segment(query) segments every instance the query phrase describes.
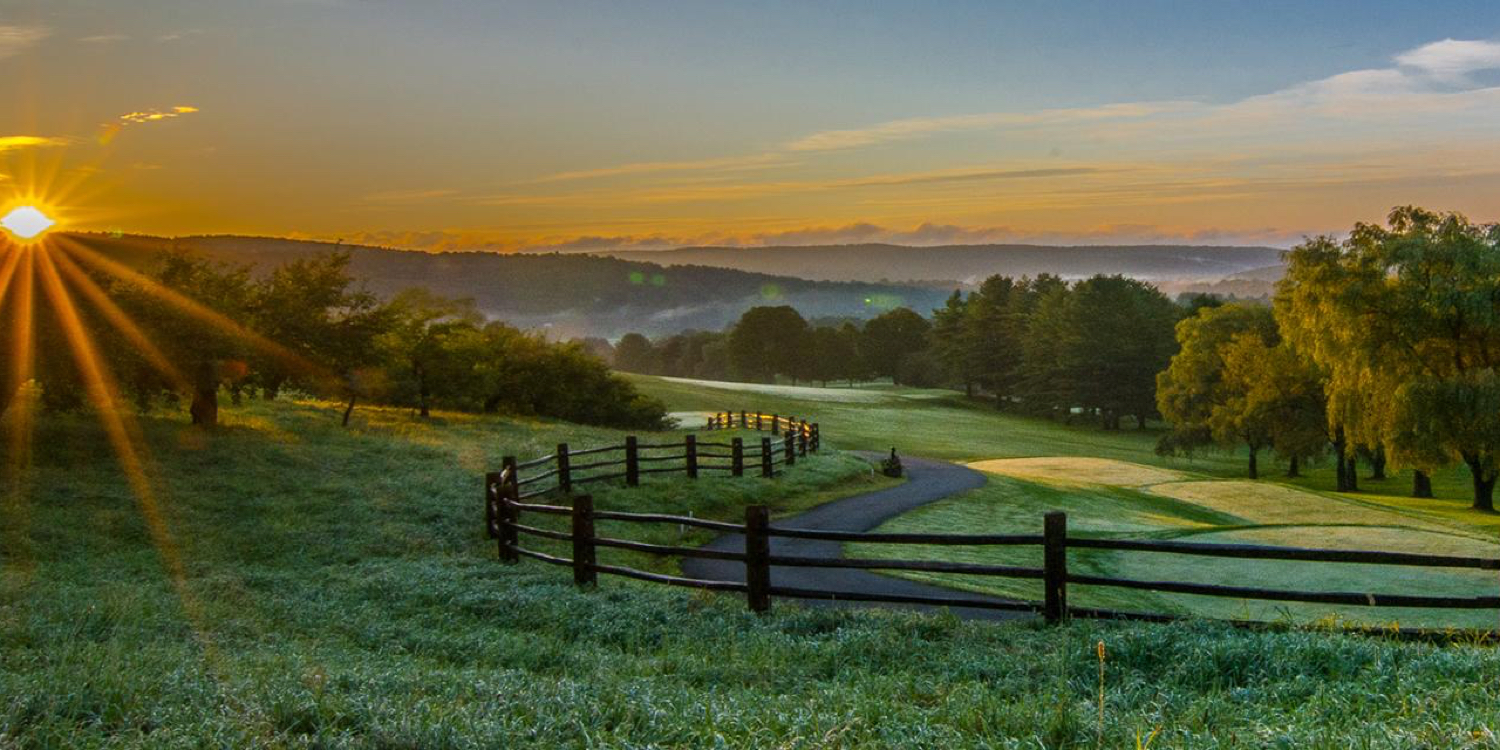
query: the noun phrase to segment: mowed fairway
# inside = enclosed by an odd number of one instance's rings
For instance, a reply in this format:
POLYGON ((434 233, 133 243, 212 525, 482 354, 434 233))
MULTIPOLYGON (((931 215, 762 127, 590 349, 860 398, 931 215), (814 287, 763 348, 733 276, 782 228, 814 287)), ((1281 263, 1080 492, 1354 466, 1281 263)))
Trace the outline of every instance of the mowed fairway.
POLYGON ((644 393, 662 399, 671 411, 690 413, 746 409, 795 416, 819 422, 825 438, 843 449, 887 450, 894 446, 902 453, 965 462, 1001 457, 1092 456, 1233 476, 1242 469, 1235 455, 1210 455, 1190 461, 1158 457, 1152 452, 1159 434, 1153 430, 1101 431, 1089 423, 1070 426, 1042 419, 1023 418, 1001 413, 985 402, 967 399, 952 391, 862 384, 854 388, 744 384, 626 375, 644 393))
MULTIPOLYGON (((965 533, 1040 530, 1042 514, 1053 509, 1068 512, 1070 533, 1125 539, 1178 539, 1194 541, 1429 553, 1500 558, 1500 542, 1484 529, 1458 524, 1448 519, 1264 481, 1216 480, 1113 460, 1052 458, 980 461, 972 465, 992 475, 986 488, 929 506, 884 525, 881 530, 965 533)), ((1117 577, 1317 591, 1464 596, 1494 595, 1500 586, 1492 572, 1346 564, 1224 559, 1153 553, 1076 550, 1069 555, 1073 572, 1117 577)), ((1071 603, 1081 606, 1200 615, 1207 617, 1305 622, 1334 619, 1363 623, 1434 627, 1495 627, 1500 614, 1492 611, 1448 611, 1291 604, 1077 586, 1070 588, 1071 603)), ((851 556, 912 557, 1039 566, 1041 554, 1032 548, 949 549, 852 544, 851 556)), ((916 572, 909 577, 965 589, 1032 599, 1040 598, 1040 587, 1033 582, 916 572)))
MULTIPOLYGON (((1005 414, 951 392, 872 385, 846 389, 712 383, 631 376, 641 388, 680 410, 762 409, 818 420, 829 443, 842 448, 886 450, 969 463, 992 476, 986 488, 924 508, 888 523, 882 530, 964 533, 1037 531, 1047 510, 1067 511, 1072 532, 1130 538, 1158 538, 1500 557, 1500 516, 1468 510, 1467 474, 1457 467, 1435 475, 1436 500, 1405 498, 1411 477, 1404 472, 1378 482, 1361 478, 1362 493, 1332 493, 1332 465, 1314 466, 1300 479, 1281 480, 1275 460, 1262 454, 1262 481, 1246 481, 1243 452, 1216 453, 1189 459, 1159 456, 1153 451, 1159 430, 1104 431, 1084 421, 1073 425, 1005 414)), ((1122 577, 1322 591, 1468 596, 1500 594, 1500 580, 1485 572, 1342 564, 1231 560, 1146 553, 1075 552, 1069 557, 1075 572, 1122 577)), ((1072 601, 1078 605, 1239 618, 1307 621, 1328 617, 1407 625, 1493 627, 1500 623, 1500 611, 1424 611, 1266 603, 1115 589, 1075 587, 1072 601)), ((1040 565, 1039 550, 852 545, 849 555, 1040 565)), ((1041 588, 1032 582, 912 572, 910 578, 971 590, 1035 599, 1041 588)))

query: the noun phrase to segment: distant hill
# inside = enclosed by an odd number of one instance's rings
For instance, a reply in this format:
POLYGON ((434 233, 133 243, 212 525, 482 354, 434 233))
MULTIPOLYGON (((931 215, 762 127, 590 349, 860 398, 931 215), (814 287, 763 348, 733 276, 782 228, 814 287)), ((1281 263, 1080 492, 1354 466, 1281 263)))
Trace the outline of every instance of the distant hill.
POLYGON ((525 328, 544 330, 554 337, 617 336, 634 330, 653 335, 693 328, 718 329, 737 319, 744 310, 759 304, 791 304, 808 317, 871 317, 890 307, 906 305, 924 314, 941 305, 951 289, 905 285, 818 281, 710 267, 674 266, 587 255, 539 254, 510 255, 482 252, 429 253, 306 241, 230 236, 165 238, 76 234, 73 238, 129 264, 140 266, 162 250, 176 246, 227 262, 255 267, 263 271, 282 263, 339 249, 351 253, 351 270, 371 291, 384 297, 417 285, 447 297, 472 298, 487 315, 525 328))
POLYGON ((1274 265, 1244 271, 1229 275, 1226 279, 1233 280, 1240 280, 1261 281, 1274 284, 1283 277, 1287 269, 1285 264, 1279 263, 1274 265))
POLYGON ((1175 280, 1158 282, 1157 286, 1170 296, 1185 294, 1209 294, 1225 298, 1253 300, 1263 299, 1268 300, 1274 295, 1276 282, 1285 274, 1286 267, 1283 263, 1241 271, 1215 280, 1175 280))
POLYGON ((857 245, 737 248, 729 247, 695 247, 658 251, 613 251, 607 256, 672 265, 700 265, 821 280, 879 282, 932 279, 974 283, 991 275, 1032 276, 1046 272, 1074 279, 1100 274, 1121 274, 1149 281, 1214 279, 1278 264, 1282 250, 1269 247, 1172 246, 1094 246, 962 245, 914 247, 879 244, 857 245))

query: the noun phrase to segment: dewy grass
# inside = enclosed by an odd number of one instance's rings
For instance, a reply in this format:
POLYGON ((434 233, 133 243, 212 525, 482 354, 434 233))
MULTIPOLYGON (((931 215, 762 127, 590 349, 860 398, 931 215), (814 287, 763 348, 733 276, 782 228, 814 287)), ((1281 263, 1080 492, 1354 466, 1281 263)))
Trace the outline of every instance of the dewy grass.
MULTIPOLYGON (((1284 747, 1343 748, 1498 747, 1491 730, 1500 720, 1500 655, 1489 648, 1412 644, 1318 632, 1243 632, 1215 624, 1125 625, 1078 622, 1062 628, 960 621, 952 616, 800 607, 778 600, 770 617, 749 614, 741 597, 685 592, 605 576, 593 592, 576 591, 565 571, 533 562, 501 566, 481 528, 479 473, 506 453, 537 454, 564 440, 579 445, 617 440, 620 433, 545 422, 444 415, 425 423, 398 411, 360 410, 354 430, 339 430, 336 410, 319 404, 252 404, 228 412, 230 426, 207 437, 172 420, 143 422, 161 508, 182 562, 190 607, 163 574, 160 555, 92 419, 43 418, 29 493, 5 506, 7 529, 23 529, 0 552, 0 747, 570 748, 829 747, 978 748, 1089 747, 1097 742, 1097 642, 1109 643, 1104 745, 1126 746, 1160 728, 1152 748, 1284 747)), ((651 483, 639 490, 599 489, 600 505, 735 515, 747 497, 790 511, 813 489, 832 494, 860 490, 868 471, 848 456, 831 455, 771 483, 749 480, 716 511, 712 500, 737 485, 651 483)), ((1123 500, 1105 492, 1094 503, 1123 500)))
MULTIPOLYGON (((1331 498, 1287 490, 1288 495, 1323 502, 1329 509, 1324 523, 1310 523, 1300 504, 1290 504, 1280 516, 1262 502, 1246 502, 1245 516, 1234 515, 1234 504, 1219 501, 1203 505, 1163 494, 1118 487, 1062 487, 994 475, 985 487, 926 506, 883 524, 881 531, 929 533, 1039 533, 1044 512, 1061 509, 1069 514, 1069 534, 1123 538, 1237 542, 1286 546, 1403 551, 1500 558, 1500 542, 1485 536, 1483 529, 1451 527, 1331 498)), ((1070 571, 1086 574, 1148 580, 1166 580, 1300 590, 1465 596, 1492 596, 1500 585, 1490 571, 1357 564, 1248 560, 1095 550, 1074 550, 1069 553, 1070 571)), ((1078 606, 1197 615, 1216 618, 1311 622, 1332 614, 1354 623, 1416 627, 1495 628, 1497 621, 1493 610, 1423 610, 1258 602, 1098 587, 1070 586, 1070 602, 1078 606)), ((862 543, 847 546, 848 555, 862 557, 924 559, 1040 567, 1041 550, 1030 547, 935 547, 862 543)), ((951 574, 902 571, 899 576, 966 590, 1039 601, 1041 588, 1035 581, 951 574)))

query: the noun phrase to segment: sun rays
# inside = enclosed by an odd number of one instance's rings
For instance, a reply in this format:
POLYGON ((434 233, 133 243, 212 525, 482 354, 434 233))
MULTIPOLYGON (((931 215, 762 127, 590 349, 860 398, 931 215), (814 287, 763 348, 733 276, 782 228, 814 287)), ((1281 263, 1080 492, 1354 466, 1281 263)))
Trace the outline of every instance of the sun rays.
MULTIPOLYGON (((175 344, 153 326, 160 315, 191 322, 189 329, 236 341, 244 349, 294 372, 323 376, 324 370, 284 347, 126 263, 66 232, 76 216, 99 214, 79 211, 64 198, 84 193, 81 182, 33 162, 27 189, 0 203, 0 335, 0 436, 4 453, 0 463, 0 543, 6 551, 3 572, 12 585, 27 585, 37 565, 30 551, 31 490, 36 459, 45 446, 37 444, 38 408, 48 395, 49 378, 67 378, 81 386, 78 391, 107 444, 186 621, 199 644, 205 665, 223 690, 233 690, 231 681, 224 679, 227 664, 206 625, 205 605, 188 579, 185 549, 173 531, 171 492, 158 479, 147 434, 121 384, 120 376, 138 376, 110 356, 117 346, 127 348, 143 374, 152 374, 178 394, 191 395, 196 384, 183 373, 191 368, 169 355, 175 344), (154 312, 137 315, 128 300, 146 300, 154 312)), ((129 238, 115 238, 112 244, 135 251, 129 238)))

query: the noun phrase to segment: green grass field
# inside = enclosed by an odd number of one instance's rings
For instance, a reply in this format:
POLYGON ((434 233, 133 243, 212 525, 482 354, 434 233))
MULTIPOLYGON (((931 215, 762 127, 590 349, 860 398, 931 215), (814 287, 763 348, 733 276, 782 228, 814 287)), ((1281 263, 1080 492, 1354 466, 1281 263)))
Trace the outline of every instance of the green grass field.
MULTIPOLYGON (((606 577, 596 592, 574 590, 567 572, 533 562, 504 567, 482 532, 479 475, 506 454, 540 455, 562 440, 578 446, 619 440, 618 432, 536 421, 442 415, 426 424, 400 411, 360 410, 351 430, 338 428, 336 406, 282 402, 227 409, 225 429, 206 437, 174 417, 142 419, 150 485, 161 525, 153 528, 113 459, 99 426, 86 415, 42 418, 34 465, 5 496, 0 564, 0 748, 233 747, 303 748, 1132 747, 1155 732, 1152 748, 1255 747, 1339 748, 1500 747, 1491 729, 1500 723, 1500 655, 1488 647, 1407 644, 1324 632, 1242 632, 1209 622, 1165 626, 1076 623, 1065 628, 963 622, 944 616, 806 609, 781 601, 767 618, 749 614, 738 596, 698 594, 606 577), (1102 704, 1097 650, 1106 644, 1102 704)), ((766 502, 783 513, 877 485, 862 462, 834 452, 773 481, 655 479, 638 489, 599 487, 599 506, 737 518, 746 502, 766 502)), ((1049 492, 1103 518, 1119 506, 1133 509, 1121 524, 1148 524, 1169 511, 1183 528, 1221 522, 1224 512, 1134 490, 1061 488, 999 477, 979 493, 1001 523, 1036 521, 1015 496, 1049 492)), ((821 420, 835 448, 879 446, 879 418, 836 413, 821 420)), ((1025 427, 1048 446, 1115 442, 1116 452, 1141 439, 1038 424, 1025 427)), ((965 430, 1023 447, 1008 419, 953 403, 938 414, 971 414, 965 430)), ((676 410, 705 409, 683 398, 676 410)))
MULTIPOLYGON (((1003 414, 948 392, 878 386, 847 389, 700 383, 639 377, 636 383, 675 409, 731 407, 740 399, 752 399, 764 409, 814 415, 833 441, 877 450, 891 443, 907 454, 980 462, 994 474, 987 487, 892 520, 882 531, 957 533, 1039 531, 1044 512, 1066 510, 1072 531, 1132 538, 1162 538, 1500 557, 1500 516, 1468 510, 1466 476, 1460 468, 1438 474, 1438 500, 1404 498, 1409 476, 1362 482, 1362 493, 1332 493, 1332 466, 1312 467, 1306 477, 1288 482, 1274 476, 1255 482, 1244 480, 1241 453, 1213 454, 1192 460, 1155 456, 1156 430, 1107 432, 1088 424, 1073 425, 1003 414)), ((1078 551, 1070 556, 1075 570, 1098 575, 1311 590, 1468 596, 1493 595, 1499 586, 1490 573, 1360 565, 1231 560, 1154 554, 1078 551)), ((1434 611, 1282 604, 1078 586, 1072 600, 1079 605, 1239 619, 1310 621, 1331 618, 1363 623, 1492 628, 1500 625, 1500 613, 1485 611, 1434 611)), ((965 549, 887 545, 854 545, 849 552, 858 556, 956 560, 967 562, 1040 565, 1040 551, 1021 548, 965 549)), ((1041 588, 1035 582, 930 573, 901 573, 906 577, 973 591, 1037 599, 1041 588)))

